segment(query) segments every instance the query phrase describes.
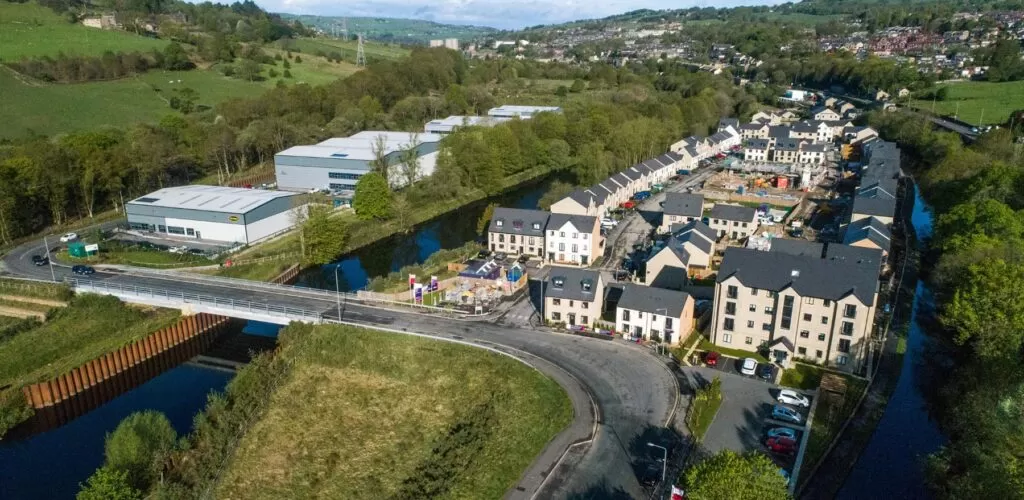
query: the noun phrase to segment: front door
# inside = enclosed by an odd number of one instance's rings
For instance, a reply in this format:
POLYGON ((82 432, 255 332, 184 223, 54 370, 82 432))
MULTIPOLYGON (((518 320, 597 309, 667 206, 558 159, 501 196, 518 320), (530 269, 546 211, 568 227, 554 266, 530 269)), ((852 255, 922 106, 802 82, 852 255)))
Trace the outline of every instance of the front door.
POLYGON ((553 262, 555 257, 555 256, 554 252, 548 252, 548 258, 549 262, 553 262))
POLYGON ((518 252, 520 255, 524 254, 524 247, 522 246, 520 246, 518 252))
POLYGON ((635 326, 634 329, 634 337, 639 338, 643 337, 643 330, 641 326, 635 326))
POLYGON ((574 326, 576 323, 576 317, 575 313, 569 313, 568 316, 568 322, 569 326, 574 326))

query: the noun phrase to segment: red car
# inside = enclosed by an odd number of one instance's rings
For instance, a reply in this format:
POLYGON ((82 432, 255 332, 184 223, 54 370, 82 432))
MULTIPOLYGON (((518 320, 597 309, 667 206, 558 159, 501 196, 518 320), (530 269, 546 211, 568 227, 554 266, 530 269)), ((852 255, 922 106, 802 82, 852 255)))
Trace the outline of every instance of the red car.
POLYGON ((632 209, 636 206, 634 202, 632 201, 627 201, 620 204, 620 207, 624 209, 632 209))
POLYGON ((711 351, 706 354, 705 358, 705 362, 707 366, 712 367, 716 367, 719 359, 719 352, 711 351))
POLYGON ((764 443, 770 452, 786 455, 792 455, 796 453, 797 449, 797 444, 795 440, 784 437, 779 437, 775 438, 770 438, 764 443))

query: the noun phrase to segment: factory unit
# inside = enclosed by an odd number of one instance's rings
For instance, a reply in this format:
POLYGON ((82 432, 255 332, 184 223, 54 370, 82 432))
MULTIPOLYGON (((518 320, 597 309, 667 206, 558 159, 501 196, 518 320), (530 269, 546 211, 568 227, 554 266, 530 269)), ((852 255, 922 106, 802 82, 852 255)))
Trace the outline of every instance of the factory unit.
POLYGON ((562 113, 562 108, 554 106, 532 106, 510 105, 503 105, 495 108, 491 108, 488 112, 488 116, 502 118, 513 118, 528 119, 532 118, 535 114, 543 112, 562 113))
POLYGON ((296 221, 298 213, 305 209, 300 195, 288 192, 201 185, 189 185, 177 187, 164 188, 131 201, 125 204, 128 224, 131 230, 170 236, 228 243, 250 244, 293 227, 296 221))
POLYGON ((482 116, 470 116, 454 115, 443 119, 433 120, 425 124, 424 131, 429 134, 447 135, 453 132, 458 128, 466 126, 477 126, 492 127, 498 124, 511 120, 511 118, 504 117, 482 116))
POLYGON ((346 138, 332 138, 314 145, 294 146, 278 153, 274 157, 276 180, 280 189, 292 191, 328 190, 334 193, 352 193, 360 177, 372 170, 372 163, 375 159, 374 149, 378 141, 383 140, 386 157, 392 166, 389 180, 394 187, 399 187, 405 183, 399 166, 402 151, 414 144, 419 158, 420 177, 430 176, 434 171, 441 136, 436 134, 421 134, 405 132, 363 131, 346 138))

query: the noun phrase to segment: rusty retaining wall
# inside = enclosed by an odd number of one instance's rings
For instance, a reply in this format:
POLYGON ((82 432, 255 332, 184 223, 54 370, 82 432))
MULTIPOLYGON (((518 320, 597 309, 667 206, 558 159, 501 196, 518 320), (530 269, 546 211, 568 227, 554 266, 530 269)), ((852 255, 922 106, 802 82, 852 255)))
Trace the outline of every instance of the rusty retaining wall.
POLYGON ((175 324, 157 331, 142 339, 104 355, 51 380, 26 386, 21 389, 29 405, 36 413, 21 432, 35 433, 62 425, 194 357, 206 350, 227 327, 230 318, 204 313, 185 317, 175 324))
POLYGON ((271 280, 272 283, 281 284, 291 284, 300 273, 301 267, 299 264, 293 264, 277 276, 271 280))

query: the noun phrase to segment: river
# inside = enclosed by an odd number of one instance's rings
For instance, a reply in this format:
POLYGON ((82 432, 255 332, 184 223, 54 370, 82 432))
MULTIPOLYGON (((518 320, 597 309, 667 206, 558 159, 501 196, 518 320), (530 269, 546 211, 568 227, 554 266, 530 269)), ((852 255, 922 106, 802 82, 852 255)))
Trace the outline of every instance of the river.
POLYGON ((386 238, 342 256, 334 262, 322 266, 305 269, 297 278, 296 285, 301 286, 335 290, 335 268, 341 266, 338 273, 341 291, 351 291, 365 288, 370 279, 396 271, 405 266, 421 263, 438 250, 456 248, 481 237, 477 230, 478 221, 489 203, 494 203, 506 207, 529 209, 537 209, 539 201, 556 177, 550 176, 543 180, 527 184, 502 194, 472 203, 417 226, 411 231, 386 238))
MULTIPOLYGON (((899 380, 876 430, 845 482, 837 497, 841 500, 850 500, 884 498, 905 499, 927 499, 932 497, 924 484, 923 461, 927 455, 939 449, 946 441, 927 409, 924 387, 927 373, 924 356, 931 339, 919 320, 919 315, 928 315, 933 307, 932 291, 920 280, 916 287, 906 349, 899 380)), ((912 221, 919 242, 929 238, 932 230, 932 213, 916 189, 912 221)))

